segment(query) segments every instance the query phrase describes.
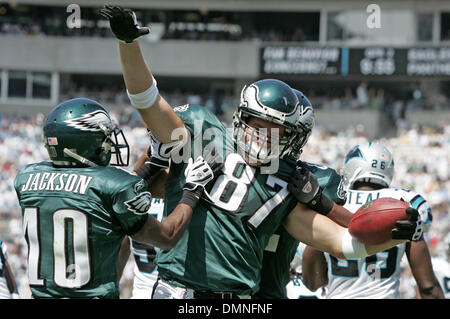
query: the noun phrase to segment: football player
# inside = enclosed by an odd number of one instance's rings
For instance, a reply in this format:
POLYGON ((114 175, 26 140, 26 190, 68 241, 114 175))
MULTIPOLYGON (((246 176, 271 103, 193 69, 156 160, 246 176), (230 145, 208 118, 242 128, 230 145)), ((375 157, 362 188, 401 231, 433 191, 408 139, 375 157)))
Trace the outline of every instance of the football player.
MULTIPOLYGON (((136 241, 153 245, 169 250, 182 237, 196 204, 195 198, 213 178, 213 170, 204 158, 199 157, 195 162, 191 161, 186 170, 186 182, 181 200, 163 223, 147 213, 152 197, 143 178, 113 166, 109 166, 112 154, 115 160, 111 163, 117 166, 128 166, 128 145, 122 131, 112 122, 108 113, 99 103, 89 99, 79 98, 62 102, 50 112, 44 124, 44 141, 51 161, 29 164, 17 174, 14 185, 23 214, 23 232, 29 248, 28 261, 28 276, 33 298, 118 298, 118 255, 122 240, 126 234, 136 241)), ((214 167, 212 157, 210 163, 214 167)))
POLYGON ((286 287, 287 295, 287 299, 322 299, 325 294, 325 288, 319 289, 314 292, 308 289, 303 282, 302 273, 302 260, 303 252, 306 247, 306 244, 300 242, 298 246, 294 257, 291 263, 291 279, 286 287))
MULTIPOLYGON (((159 248, 154 246, 138 242, 129 237, 124 239, 119 256, 119 279, 128 260, 131 252, 135 261, 133 285, 131 299, 151 299, 153 289, 158 277, 158 273, 155 258, 159 248)), ((168 172, 169 162, 168 158, 159 157, 161 144, 150 134, 152 142, 146 153, 140 158, 135 166, 134 171, 148 182, 150 192, 156 196, 163 197, 163 185, 168 172)), ((154 216, 157 220, 162 221, 164 205, 164 198, 153 198, 151 206, 148 213, 154 216)))
POLYGON ((161 250, 156 259, 159 273, 159 279, 154 290, 154 298, 247 298, 257 292, 262 264, 263 252, 272 234, 283 224, 293 238, 340 257, 365 257, 411 239, 420 232, 417 210, 412 210, 412 217, 408 225, 398 224, 405 232, 381 245, 372 246, 363 244, 350 236, 347 230, 319 213, 332 214, 338 206, 325 196, 310 171, 302 167, 296 168, 296 160, 310 133, 308 129, 310 119, 299 104, 297 96, 288 85, 281 81, 270 79, 258 81, 244 88, 241 94, 241 102, 234 116, 233 137, 218 119, 205 107, 193 104, 173 108, 159 93, 156 81, 142 55, 137 39, 148 33, 149 28, 140 28, 132 11, 115 6, 107 6, 100 12, 109 20, 112 31, 119 41, 119 50, 125 84, 132 105, 137 108, 147 126, 162 144, 179 142, 179 146, 170 151, 171 164, 165 187, 165 217, 171 211, 182 195, 183 173, 186 167, 186 158, 192 159, 198 152, 210 153, 213 148, 225 159, 223 169, 210 189, 204 193, 188 228, 188 236, 184 236, 170 251, 161 250))
MULTIPOLYGON (((158 276, 157 267, 155 263, 155 258, 159 248, 152 245, 141 243, 134 240, 130 237, 127 237, 123 242, 119 258, 123 260, 119 262, 121 270, 121 274, 131 253, 134 259, 133 278, 133 286, 131 295, 131 299, 151 299, 154 284, 156 283, 158 276)), ((161 221, 163 216, 164 200, 160 198, 152 198, 152 204, 147 214, 153 215, 157 220, 161 221)))
MULTIPOLYGON (((354 298, 386 299, 399 298, 400 261, 405 252, 422 298, 443 298, 443 293, 432 267, 430 254, 426 243, 422 236, 417 241, 404 243, 362 259, 342 259, 316 250, 310 247, 306 248, 303 255, 302 267, 304 283, 313 291, 320 287, 326 285, 327 293, 326 297, 343 299, 354 298)), ((404 200, 419 212, 424 222, 425 231, 430 227, 432 219, 430 206, 422 196, 410 190, 390 187, 394 171, 394 162, 391 153, 386 147, 378 143, 369 142, 355 146, 347 155, 342 172, 347 191, 347 200, 344 206, 354 213, 363 205, 378 198, 387 197, 404 200)))
POLYGON ((7 260, 7 248, 4 242, 0 241, 0 299, 20 299, 19 296, 15 279, 13 273, 9 264, 7 260))
MULTIPOLYGON (((277 230, 271 237, 267 246, 264 251, 263 264, 261 275, 260 289, 254 296, 255 298, 282 299, 290 298, 298 294, 307 290, 301 280, 301 276, 297 275, 291 279, 291 262, 298 253, 299 247, 304 247, 304 245, 294 238, 285 230, 284 226, 280 226, 277 230)), ((313 173, 317 179, 323 193, 332 200, 339 205, 345 204, 345 192, 343 188, 342 178, 336 171, 328 167, 305 162, 307 169, 313 173)), ((307 128, 311 131, 314 124, 314 112, 310 101, 301 91, 294 89, 293 90, 299 100, 300 105, 304 107, 304 117, 308 116, 309 120, 304 122, 310 124, 307 128)), ((335 210, 327 217, 342 225, 347 225, 352 215, 349 211, 342 210, 335 210)), ((315 295, 313 292, 309 295, 315 295)))

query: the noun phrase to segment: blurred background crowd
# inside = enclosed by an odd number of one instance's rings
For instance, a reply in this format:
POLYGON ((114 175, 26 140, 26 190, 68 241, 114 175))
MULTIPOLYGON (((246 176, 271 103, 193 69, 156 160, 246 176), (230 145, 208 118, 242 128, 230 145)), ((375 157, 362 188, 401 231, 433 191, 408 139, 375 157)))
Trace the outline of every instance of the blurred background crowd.
MULTIPOLYGON (((326 92, 317 91, 311 88, 302 92, 311 99, 315 99, 315 109, 336 110, 348 109, 353 110, 363 109, 382 110, 396 109, 399 108, 407 110, 432 110, 437 111, 450 109, 450 98, 442 93, 438 95, 426 95, 418 85, 414 85, 401 96, 394 96, 388 91, 373 84, 363 81, 354 86, 350 86, 343 88, 329 90, 326 92)), ((226 112, 229 107, 233 108, 239 101, 239 96, 236 96, 230 92, 225 92, 218 101, 209 92, 201 93, 190 90, 184 90, 176 89, 171 91, 163 91, 168 100, 172 101, 174 105, 182 105, 186 103, 205 105, 214 110, 218 114, 226 112)), ((100 85, 87 87, 86 85, 79 85, 75 82, 71 82, 61 94, 61 99, 80 97, 96 96, 101 101, 106 104, 111 104, 124 105, 128 103, 128 98, 124 89, 121 85, 111 87, 110 85, 100 85)))
MULTIPOLYGON (((292 14, 288 15, 289 20, 296 20, 296 26, 295 31, 278 23, 279 17, 275 17, 273 13, 267 12, 256 15, 246 12, 230 12, 226 13, 207 10, 167 10, 163 13, 157 13, 149 8, 137 12, 137 17, 142 25, 152 23, 152 27, 155 31, 154 36, 160 39, 223 41, 241 41, 245 40, 254 41, 293 41, 298 42, 317 39, 318 35, 311 22, 317 18, 317 14, 312 15, 304 14, 301 20, 292 14), (275 22, 271 25, 266 23, 269 18, 275 22), (253 20, 252 24, 248 23, 249 17, 253 20)), ((113 36, 106 23, 97 13, 97 8, 83 8, 82 28, 70 29, 66 28, 66 12, 64 7, 53 7, 49 11, 48 7, 36 7, 31 11, 24 8, 4 4, 0 9, 0 33, 7 34, 35 36, 62 36, 85 37, 97 37, 104 38, 113 36)))

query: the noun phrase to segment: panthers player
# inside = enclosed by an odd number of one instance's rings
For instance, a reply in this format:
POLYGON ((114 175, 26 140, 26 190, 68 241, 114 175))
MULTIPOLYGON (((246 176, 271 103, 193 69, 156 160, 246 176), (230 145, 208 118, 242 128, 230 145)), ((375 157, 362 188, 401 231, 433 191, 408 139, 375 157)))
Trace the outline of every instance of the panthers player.
POLYGON ((288 299, 322 299, 325 294, 325 288, 323 287, 314 292, 308 289, 303 282, 302 273, 302 260, 303 252, 306 247, 305 243, 299 243, 294 257, 292 261, 290 267, 291 265, 292 278, 286 286, 287 296, 288 299))
MULTIPOLYGON (((311 290, 315 290, 319 287, 327 284, 327 298, 339 298, 343 299, 352 298, 387 299, 400 298, 399 288, 400 262, 404 253, 406 253, 412 273, 416 281, 422 298, 442 298, 443 294, 440 286, 433 271, 430 256, 426 242, 422 237, 417 241, 401 244, 363 259, 351 259, 345 260, 325 253, 325 260, 320 252, 308 247, 305 251, 303 257, 303 275, 304 281, 311 290)), ((426 231, 432 222, 431 208, 422 196, 410 190, 389 187, 393 177, 394 163, 391 153, 385 146, 377 143, 369 142, 356 146, 347 154, 342 171, 347 190, 347 200, 345 206, 349 211, 354 212, 361 206, 378 198, 389 197, 404 200, 420 212, 426 231)))
POLYGON ((0 241, 0 299, 19 299, 19 297, 16 282, 10 266, 7 260, 7 248, 4 242, 0 241))
MULTIPOLYGON (((155 258, 159 248, 154 246, 138 242, 128 237, 124 239, 119 256, 119 278, 122 273, 131 253, 134 259, 134 275, 132 295, 131 299, 151 299, 153 289, 158 277, 158 273, 155 258)), ((148 190, 157 197, 152 199, 152 204, 148 212, 160 221, 162 221, 164 205, 164 201, 161 197, 165 194, 163 190, 169 166, 169 158, 162 156, 165 152, 161 150, 164 146, 155 139, 153 135, 149 132, 151 143, 146 152, 137 162, 134 168, 134 172, 145 179, 149 185, 148 190)))
POLYGON ((142 118, 155 137, 163 143, 180 143, 170 154, 171 160, 170 171, 165 186, 165 216, 171 217, 169 213, 182 195, 183 173, 186 167, 186 159, 216 150, 224 160, 223 169, 210 189, 206 191, 201 199, 185 236, 169 251, 161 251, 157 258, 159 280, 154 291, 154 298, 244 298, 256 293, 258 289, 263 252, 273 234, 282 224, 294 238, 340 257, 367 256, 413 238, 413 234, 420 231, 417 220, 418 213, 412 209, 412 217, 408 224, 397 224, 404 232, 383 244, 375 246, 365 245, 351 237, 347 230, 317 212, 330 215, 337 206, 324 195, 313 175, 309 170, 302 168, 296 169, 296 160, 301 149, 309 136, 310 113, 299 105, 297 96, 288 85, 281 81, 270 79, 258 81, 244 88, 241 95, 241 102, 234 116, 234 128, 232 138, 221 122, 206 107, 191 104, 172 108, 159 93, 156 81, 142 55, 137 38, 148 33, 150 29, 138 27, 134 12, 115 6, 107 6, 100 12, 109 20, 112 32, 119 40, 119 50, 123 74, 131 104, 140 112, 142 118))
POLYGON ((213 176, 213 172, 207 161, 200 157, 186 168, 187 176, 182 198, 170 216, 162 223, 147 213, 151 202, 151 195, 147 190, 147 184, 141 177, 109 165, 111 156, 115 155, 115 166, 128 166, 121 150, 129 148, 122 131, 113 124, 107 111, 98 103, 89 99, 78 98, 62 102, 49 113, 44 125, 44 141, 51 161, 31 164, 22 169, 16 177, 14 185, 23 214, 23 232, 29 248, 28 261, 28 276, 33 298, 119 298, 117 282, 118 274, 118 253, 124 234, 138 241, 169 249, 181 238, 191 218, 196 198, 213 176))
MULTIPOLYGON (((127 243, 133 255, 135 263, 132 295, 131 299, 151 299, 154 285, 157 281, 158 276, 158 272, 155 259, 160 248, 138 242, 130 238, 127 243)), ((151 192, 159 197, 163 197, 163 182, 165 182, 169 166, 169 159, 161 154, 164 153, 161 149, 163 146, 149 131, 151 139, 151 144, 146 153, 143 161, 137 163, 134 169, 138 175, 144 178, 149 184, 149 188, 151 192)), ((160 221, 162 222, 164 206, 164 198, 153 198, 151 207, 148 213, 151 214, 160 221)))
MULTIPOLYGON (((135 264, 134 269, 134 275, 132 295, 131 299, 151 299, 154 284, 156 283, 158 276, 157 267, 155 263, 155 257, 160 248, 154 247, 156 246, 140 243, 130 238, 127 242, 130 248, 130 251, 133 256, 135 264)), ((153 198, 151 206, 148 213, 152 215, 160 221, 161 221, 163 216, 164 202, 162 198, 153 198)))
MULTIPOLYGON (((264 251, 263 264, 261 275, 260 289, 254 296, 255 298, 274 299, 283 299, 290 298, 300 290, 306 290, 305 286, 301 283, 301 278, 297 276, 291 280, 291 262, 298 253, 298 249, 304 245, 294 238, 281 226, 271 237, 267 246, 264 251)), ((345 192, 343 188, 342 178, 336 171, 328 167, 323 166, 310 163, 305 163, 308 170, 310 170, 316 177, 319 185, 322 189, 324 194, 336 203, 342 206, 345 202, 345 192)), ((351 213, 341 209, 327 215, 329 218, 345 226, 349 221, 352 215, 351 213)), ((310 107, 312 120, 311 119, 309 129, 311 130, 314 124, 314 115, 311 103, 307 97, 299 90, 293 89, 300 103, 305 109, 310 107)), ((314 296, 314 293, 309 294, 314 296)))

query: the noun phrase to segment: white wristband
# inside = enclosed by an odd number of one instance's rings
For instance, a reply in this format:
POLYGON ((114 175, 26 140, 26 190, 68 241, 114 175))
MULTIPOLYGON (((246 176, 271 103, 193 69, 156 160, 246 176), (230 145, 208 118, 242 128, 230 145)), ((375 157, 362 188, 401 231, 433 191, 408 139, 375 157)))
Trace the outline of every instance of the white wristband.
POLYGON ((346 229, 344 234, 342 238, 342 252, 346 259, 358 259, 363 258, 368 256, 368 254, 366 250, 365 245, 356 239, 352 237, 348 231, 348 229, 346 229))
POLYGON ((138 109, 145 109, 151 107, 156 101, 158 97, 159 93, 159 91, 157 87, 157 82, 153 76, 153 81, 151 86, 146 90, 142 92, 135 94, 130 94, 128 90, 127 89, 127 94, 130 100, 132 106, 138 109))

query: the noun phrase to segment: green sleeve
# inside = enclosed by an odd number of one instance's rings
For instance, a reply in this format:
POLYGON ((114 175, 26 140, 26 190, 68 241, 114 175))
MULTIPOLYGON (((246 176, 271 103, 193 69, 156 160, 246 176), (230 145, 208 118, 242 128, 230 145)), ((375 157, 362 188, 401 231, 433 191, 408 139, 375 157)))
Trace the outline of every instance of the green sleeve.
POLYGON ((324 194, 332 200, 339 205, 344 205, 346 201, 346 193, 344 189, 343 183, 342 176, 338 174, 335 170, 332 170, 329 181, 323 188, 323 190, 324 194))
POLYGON ((141 229, 147 219, 147 212, 150 207, 152 198, 150 193, 146 191, 147 185, 145 181, 139 178, 129 183, 113 196, 113 204, 112 206, 117 220, 120 224, 122 228, 127 235, 132 235, 141 229))
POLYGON ((322 189, 324 194, 330 199, 336 203, 340 205, 344 205, 346 200, 346 193, 344 189, 342 177, 337 171, 329 167, 321 165, 310 163, 306 163, 311 172, 318 178, 319 185, 322 189))

